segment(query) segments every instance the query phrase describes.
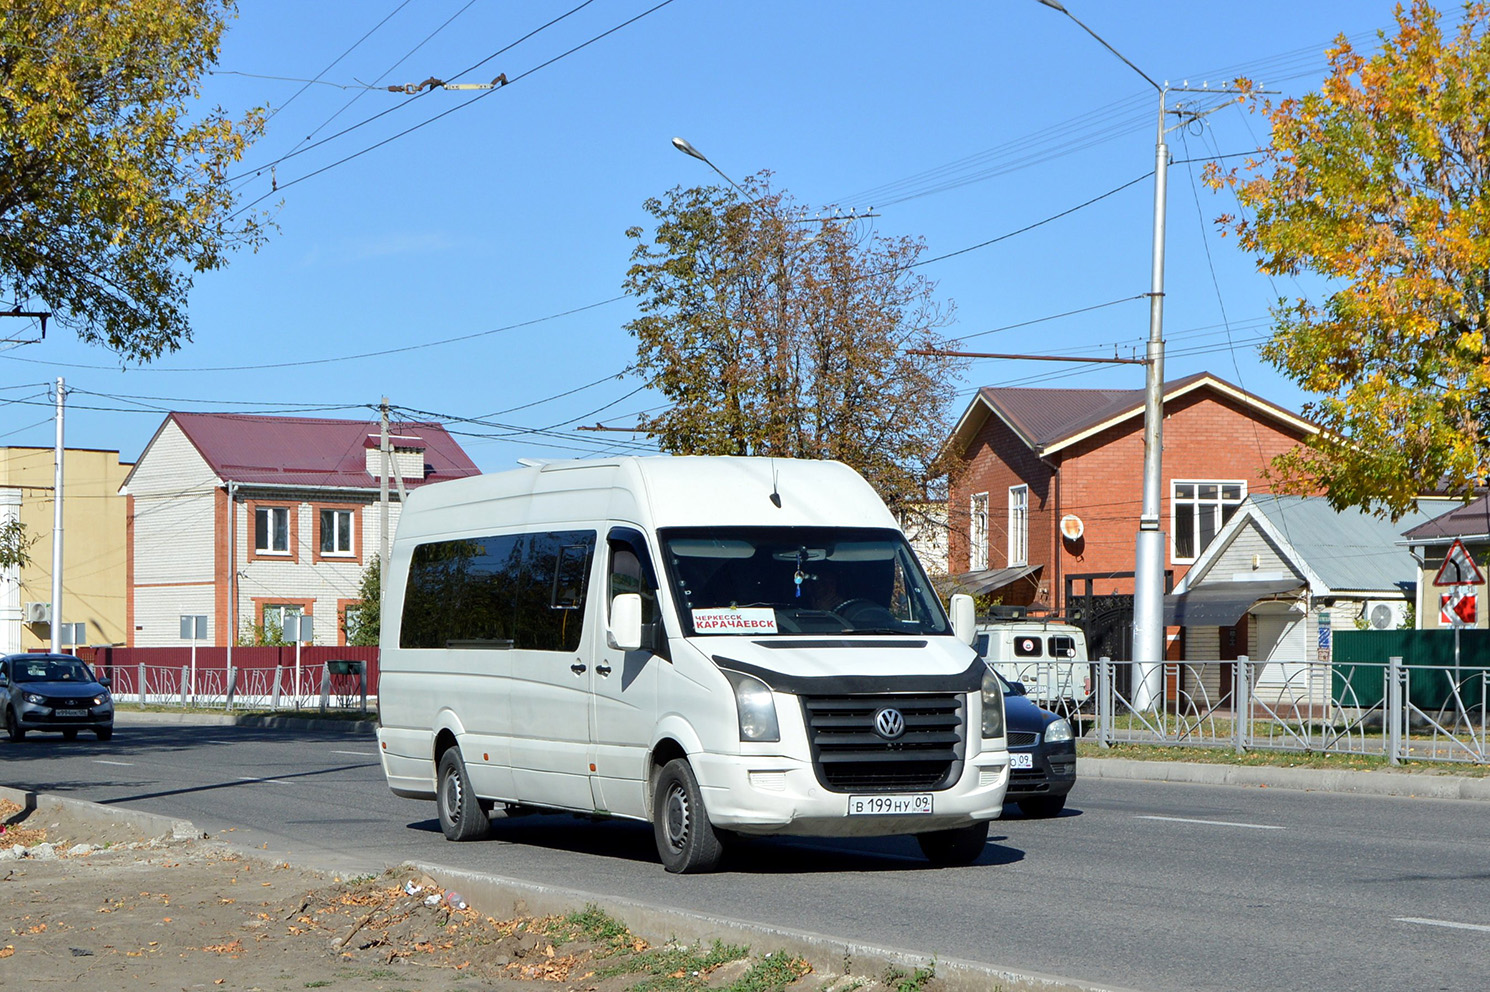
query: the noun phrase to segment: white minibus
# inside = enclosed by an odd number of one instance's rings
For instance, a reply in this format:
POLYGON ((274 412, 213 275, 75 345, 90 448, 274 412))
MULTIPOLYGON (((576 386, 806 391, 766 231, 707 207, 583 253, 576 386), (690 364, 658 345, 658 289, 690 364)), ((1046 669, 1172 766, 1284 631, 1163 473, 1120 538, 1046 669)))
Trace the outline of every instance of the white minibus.
POLYGON ((649 821, 662 863, 672 872, 711 871, 734 834, 850 836, 913 834, 933 864, 968 864, 981 854, 1008 782, 1002 687, 975 650, 972 600, 954 596, 951 621, 890 513, 865 480, 841 463, 767 458, 662 456, 551 463, 420 487, 402 508, 387 572, 382 625, 379 747, 387 782, 397 796, 436 801, 442 830, 451 841, 484 837, 496 806, 511 815, 540 810, 649 821))

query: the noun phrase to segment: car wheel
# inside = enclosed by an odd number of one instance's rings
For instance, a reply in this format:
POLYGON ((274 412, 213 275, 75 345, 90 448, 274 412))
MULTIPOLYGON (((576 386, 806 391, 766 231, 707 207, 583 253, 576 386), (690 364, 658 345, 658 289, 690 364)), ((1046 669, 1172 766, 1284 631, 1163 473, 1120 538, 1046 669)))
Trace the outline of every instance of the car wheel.
POLYGON ((1026 817, 1033 818, 1050 818, 1058 816, 1064 808, 1066 803, 1066 796, 1049 796, 1035 797, 1018 800, 1017 804, 1026 817))
POLYGON ((8 739, 12 742, 19 742, 25 739, 26 730, 21 726, 20 721, 13 708, 7 708, 6 713, 6 731, 8 739))
POLYGON ((78 733, 77 729, 70 729, 62 731, 62 736, 64 740, 73 741, 77 739, 78 733))
POLYGON ((452 746, 442 755, 438 767, 437 803, 441 827, 447 839, 454 841, 469 841, 483 838, 491 825, 487 814, 483 811, 472 790, 467 772, 458 748, 452 746))
POLYGON ((980 856, 986 846, 989 829, 989 821, 982 821, 966 827, 917 834, 916 839, 923 853, 932 864, 939 866, 954 866, 971 864, 980 856))
POLYGON ((719 863, 724 848, 708 819, 694 772, 685 759, 675 759, 664 765, 657 777, 653 800, 653 825, 657 849, 664 868, 670 873, 699 873, 712 871, 719 863))
POLYGON ((94 729, 94 733, 98 741, 109 741, 114 733, 112 727, 102 727, 94 729))

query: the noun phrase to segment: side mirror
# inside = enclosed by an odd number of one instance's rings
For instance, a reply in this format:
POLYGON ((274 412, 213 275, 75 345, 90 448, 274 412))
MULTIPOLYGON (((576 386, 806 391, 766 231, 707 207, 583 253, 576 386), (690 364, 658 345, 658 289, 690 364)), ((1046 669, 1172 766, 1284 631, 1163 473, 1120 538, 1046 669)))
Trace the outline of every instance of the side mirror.
POLYGON ((105 675, 97 678, 97 683, 103 687, 107 688, 111 686, 111 679, 105 675))
POLYGON ((954 634, 964 643, 971 646, 977 638, 975 608, 973 598, 965 594, 953 594, 950 603, 951 623, 954 634))
POLYGON ((1027 696, 1028 692, 1027 687, 1021 681, 1014 681, 1009 683, 1012 694, 1020 696, 1027 696))
POLYGON ((615 649, 628 652, 639 650, 642 646, 642 604, 641 595, 634 593, 625 593, 615 597, 611 604, 611 618, 607 636, 610 646, 615 649))

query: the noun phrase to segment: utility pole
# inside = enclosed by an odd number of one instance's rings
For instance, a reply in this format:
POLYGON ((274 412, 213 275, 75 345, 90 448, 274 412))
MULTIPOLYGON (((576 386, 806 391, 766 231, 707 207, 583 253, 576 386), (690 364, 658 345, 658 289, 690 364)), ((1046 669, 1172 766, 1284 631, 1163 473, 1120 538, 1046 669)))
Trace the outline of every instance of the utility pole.
POLYGON ((54 514, 52 560, 51 594, 50 653, 60 653, 60 628, 62 613, 63 532, 64 424, 65 387, 64 378, 58 377, 56 381, 55 446, 54 457, 54 514))
POLYGON ((380 542, 379 565, 379 616, 381 621, 383 605, 386 601, 386 589, 390 548, 389 521, 390 517, 389 498, 389 478, 391 463, 389 424, 389 406, 388 399, 385 395, 381 400, 380 459, 380 542))

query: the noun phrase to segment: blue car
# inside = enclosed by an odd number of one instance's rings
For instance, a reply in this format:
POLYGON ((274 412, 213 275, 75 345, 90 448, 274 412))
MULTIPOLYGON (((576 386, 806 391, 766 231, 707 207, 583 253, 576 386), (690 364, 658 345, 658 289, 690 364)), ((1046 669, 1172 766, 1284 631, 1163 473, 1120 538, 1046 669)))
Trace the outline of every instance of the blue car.
POLYGON ((29 731, 58 732, 67 740, 75 740, 80 730, 89 730, 101 741, 110 740, 113 730, 114 709, 108 679, 97 677, 87 664, 74 656, 59 654, 13 654, 0 658, 0 700, 7 737, 13 742, 21 742, 29 731))
POLYGON ((1042 708, 1028 698, 1024 684, 1003 680, 1008 744, 1011 763, 1010 780, 1004 801, 1016 803, 1026 817, 1047 818, 1059 815, 1076 780, 1076 748, 1071 723, 1057 714, 1042 708))

